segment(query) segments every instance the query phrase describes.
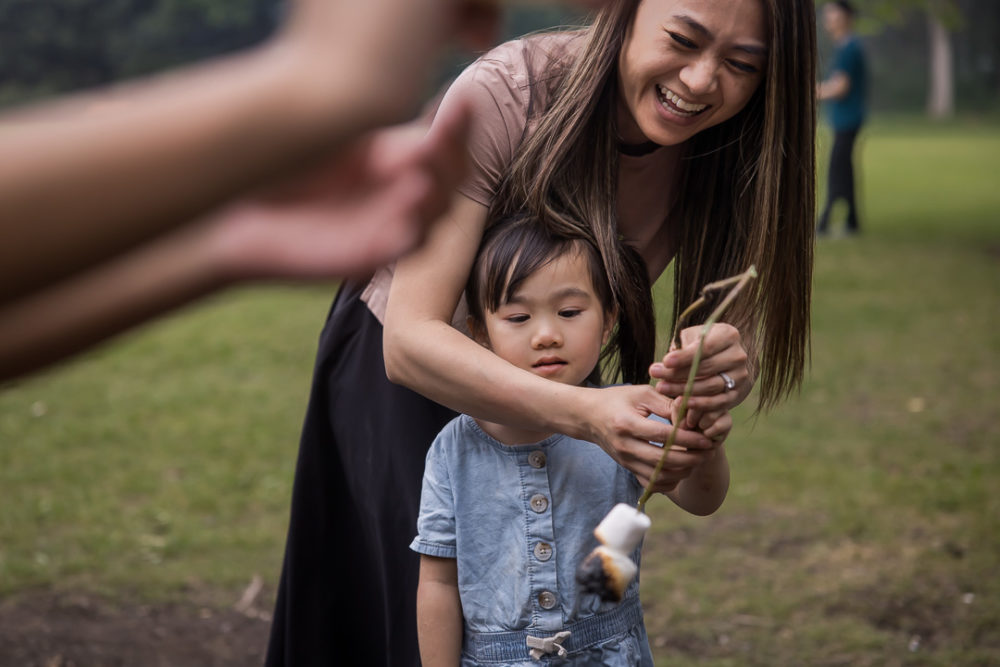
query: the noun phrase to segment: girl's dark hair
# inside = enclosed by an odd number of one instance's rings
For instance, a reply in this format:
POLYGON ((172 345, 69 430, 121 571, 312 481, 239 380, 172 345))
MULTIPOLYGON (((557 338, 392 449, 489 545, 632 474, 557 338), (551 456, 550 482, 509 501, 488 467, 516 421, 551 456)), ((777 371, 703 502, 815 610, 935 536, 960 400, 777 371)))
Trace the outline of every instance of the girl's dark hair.
POLYGON ((530 215, 519 213, 498 220, 485 231, 466 286, 466 298, 473 325, 483 326, 486 312, 494 312, 513 297, 522 283, 538 270, 566 253, 579 251, 587 260, 591 281, 605 314, 617 311, 617 320, 611 336, 601 355, 600 362, 589 380, 597 385, 617 381, 645 384, 649 382, 648 367, 655 347, 655 321, 647 266, 635 250, 622 242, 617 249, 631 282, 630 290, 641 297, 624 307, 638 308, 639 312, 625 313, 612 291, 602 256, 593 238, 583 234, 559 235, 530 215))
MULTIPOLYGON (((724 319, 741 330, 754 373, 761 373, 760 407, 772 406, 801 383, 808 350, 815 216, 815 13, 813 0, 761 0, 768 32, 768 55, 762 82, 745 107, 728 120, 689 139, 680 179, 663 185, 682 193, 667 220, 677 252, 675 264, 674 317, 697 297, 702 286, 756 266, 761 277, 751 289, 744 290, 724 319)), ((537 110, 537 129, 521 143, 491 207, 490 221, 525 209, 560 235, 589 234, 599 248, 619 308, 636 296, 621 252, 617 221, 618 147, 616 122, 618 59, 640 0, 617 0, 608 4, 580 38, 587 41, 578 56, 568 55, 546 70, 559 81, 534 81, 533 85, 559 86, 555 97, 546 109, 537 110)))

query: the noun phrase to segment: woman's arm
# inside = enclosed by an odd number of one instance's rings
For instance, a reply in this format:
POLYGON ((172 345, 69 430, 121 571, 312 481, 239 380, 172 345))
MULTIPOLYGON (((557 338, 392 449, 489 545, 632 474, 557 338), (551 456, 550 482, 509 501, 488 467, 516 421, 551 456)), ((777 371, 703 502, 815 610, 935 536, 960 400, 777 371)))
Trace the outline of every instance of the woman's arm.
POLYGON ((457 561, 453 558, 439 558, 421 554, 417 602, 417 622, 418 638, 421 661, 425 667, 457 667, 460 659, 464 624, 457 578, 457 561))
MULTIPOLYGON (((461 195, 456 195, 451 211, 431 229, 427 242, 416 252, 398 262, 389 296, 383 334, 387 377, 451 408, 485 420, 533 430, 558 432, 597 443, 645 484, 663 451, 648 441, 665 441, 673 427, 646 418, 651 413, 669 415, 671 401, 648 385, 595 389, 556 383, 515 367, 453 328, 450 323, 461 295, 484 229, 487 208, 461 195)), ((710 439, 696 432, 680 430, 676 442, 688 449, 709 449, 715 446, 710 439)), ((701 462, 693 453, 677 451, 670 453, 669 468, 683 468, 701 462)))

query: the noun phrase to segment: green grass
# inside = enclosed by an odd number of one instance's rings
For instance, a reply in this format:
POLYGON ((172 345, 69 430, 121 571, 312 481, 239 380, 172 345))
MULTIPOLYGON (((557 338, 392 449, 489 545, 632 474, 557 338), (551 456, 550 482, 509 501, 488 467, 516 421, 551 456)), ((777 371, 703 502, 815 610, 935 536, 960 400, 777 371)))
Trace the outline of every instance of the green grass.
MULTIPOLYGON (((725 507, 708 519, 685 516, 663 499, 650 501, 654 527, 643 556, 643 597, 649 633, 659 665, 983 665, 1000 663, 1000 424, 1000 185, 1000 125, 981 121, 934 126, 911 120, 875 125, 861 143, 864 235, 821 240, 817 247, 811 368, 801 393, 770 413, 754 419, 750 407, 740 408, 728 447, 734 482, 725 507)), ((60 368, 9 387, 0 396, 0 598, 12 598, 41 587, 156 600, 193 596, 230 605, 255 572, 263 576, 271 596, 280 566, 299 428, 305 408, 316 338, 333 292, 328 287, 255 289, 231 293, 146 328, 60 368)), ((663 280, 657 288, 662 314, 670 311, 663 280)), ((825 162, 828 140, 823 136, 819 155, 825 162)))
POLYGON ((245 585, 255 571, 273 581, 279 571, 300 422, 304 413, 315 343, 333 291, 332 287, 304 289, 270 288, 229 294, 156 324, 50 373, 22 382, 0 394, 0 482, 5 507, 0 516, 0 596, 34 586, 81 587, 111 593, 127 590, 156 598, 208 587, 229 594, 245 585))
POLYGON ((927 127, 910 122, 909 129, 874 127, 861 146, 864 204, 862 237, 822 240, 817 244, 811 369, 801 394, 755 421, 744 406, 728 446, 734 481, 726 506, 710 519, 687 518, 662 501, 654 508, 654 534, 645 547, 643 592, 650 635, 659 665, 983 665, 1000 663, 1000 500, 995 493, 1000 477, 1000 412, 1000 187, 1000 128, 927 127))

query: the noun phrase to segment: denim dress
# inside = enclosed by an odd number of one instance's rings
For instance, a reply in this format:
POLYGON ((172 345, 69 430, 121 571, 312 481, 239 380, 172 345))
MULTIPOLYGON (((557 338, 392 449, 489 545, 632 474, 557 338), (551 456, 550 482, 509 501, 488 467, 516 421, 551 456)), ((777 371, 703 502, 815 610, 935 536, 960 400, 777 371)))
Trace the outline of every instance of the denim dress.
MULTIPOLYGON (((413 551, 432 556, 457 559, 458 584, 464 618, 462 665, 536 665, 653 666, 639 601, 637 578, 631 582, 621 603, 603 602, 593 594, 576 595, 575 569, 598 543, 592 531, 617 502, 635 504, 642 490, 636 479, 596 445, 557 434, 532 445, 505 446, 485 433, 471 417, 460 415, 441 431, 427 454, 416 537, 411 544, 413 551), (531 658, 529 642, 558 637, 563 630, 570 633, 537 659, 531 658)), ((641 545, 632 556, 638 567, 641 545)))

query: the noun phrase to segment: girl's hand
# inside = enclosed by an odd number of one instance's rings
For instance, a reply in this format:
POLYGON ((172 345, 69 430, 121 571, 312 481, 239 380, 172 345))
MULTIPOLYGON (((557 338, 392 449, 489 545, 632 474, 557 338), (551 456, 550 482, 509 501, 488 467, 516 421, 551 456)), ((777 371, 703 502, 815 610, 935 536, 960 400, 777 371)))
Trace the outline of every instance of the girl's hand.
POLYGON ((689 477, 697 466, 714 460, 730 432, 733 424, 731 415, 725 411, 709 413, 700 413, 688 409, 682 422, 679 418, 680 400, 674 400, 672 409, 671 420, 685 431, 697 431, 711 440, 714 446, 710 449, 692 450, 685 453, 692 455, 685 459, 693 464, 689 467, 678 468, 670 466, 680 458, 672 452, 684 450, 676 446, 672 446, 672 451, 664 465, 658 481, 653 487, 654 492, 669 494, 675 490, 680 482, 689 477))
MULTIPOLYGON (((728 411, 719 411, 704 413, 694 410, 688 410, 682 423, 681 428, 700 432, 718 445, 722 444, 730 433, 733 423, 732 417, 728 411)), ((678 399, 674 404, 680 404, 678 399)))
MULTIPOLYGON (((582 437, 598 444, 616 461, 634 474, 642 485, 646 486, 663 452, 662 447, 650 443, 662 443, 669 439, 673 426, 648 418, 652 412, 668 419, 673 411, 673 402, 647 385, 643 386, 622 386, 586 390, 588 399, 584 407, 585 422, 582 437)), ((692 469, 713 457, 720 442, 713 441, 712 436, 682 428, 678 432, 655 489, 664 492, 673 489, 679 481, 690 475, 692 469)), ((729 432, 721 425, 711 433, 717 435, 729 432)))
MULTIPOLYGON (((731 325, 724 323, 715 323, 706 337, 698 373, 695 379, 692 396, 687 407, 699 415, 717 413, 730 410, 743 401, 752 389, 747 354, 742 345, 739 331, 731 325), (728 375, 736 385, 730 391, 725 388, 726 383, 721 373, 728 375)), ((678 397, 683 394, 700 336, 703 327, 695 326, 681 330, 682 348, 670 350, 661 363, 654 363, 650 368, 650 375, 658 380, 656 390, 669 397, 678 397)))
MULTIPOLYGON (((674 444, 671 448, 657 481, 652 488, 655 493, 668 494, 676 489, 679 483, 691 476, 694 471, 700 466, 715 459, 718 451, 718 445, 711 449, 687 450, 674 444)), ((643 475, 636 474, 637 479, 644 488, 648 485, 649 477, 652 473, 652 468, 647 474, 643 475)), ((658 456, 662 453, 662 449, 658 449, 658 456)))

